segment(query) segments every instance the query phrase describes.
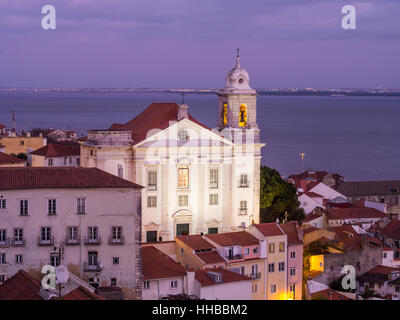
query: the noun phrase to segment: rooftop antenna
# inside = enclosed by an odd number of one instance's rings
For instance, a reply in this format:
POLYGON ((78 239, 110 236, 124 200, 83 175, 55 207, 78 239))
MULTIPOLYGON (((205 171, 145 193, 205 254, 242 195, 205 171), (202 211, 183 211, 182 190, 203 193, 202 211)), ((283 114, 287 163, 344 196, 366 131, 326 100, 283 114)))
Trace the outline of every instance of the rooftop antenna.
POLYGON ((182 90, 181 95, 181 103, 183 106, 184 102, 184 98, 185 94, 182 90))
POLYGON ((237 52, 236 63, 236 67, 239 68, 240 68, 240 50, 241 49, 237 48, 237 52))

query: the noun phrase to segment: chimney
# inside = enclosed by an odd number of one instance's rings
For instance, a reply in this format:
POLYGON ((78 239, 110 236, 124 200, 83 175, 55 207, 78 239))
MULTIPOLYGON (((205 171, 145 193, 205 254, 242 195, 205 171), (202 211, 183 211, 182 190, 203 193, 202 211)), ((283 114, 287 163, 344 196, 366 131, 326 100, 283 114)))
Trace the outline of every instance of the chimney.
POLYGON ((183 104, 179 104, 181 105, 178 105, 178 111, 177 120, 179 121, 183 119, 188 119, 188 105, 183 104))
POLYGON ((27 132, 27 137, 31 137, 31 132, 27 132))

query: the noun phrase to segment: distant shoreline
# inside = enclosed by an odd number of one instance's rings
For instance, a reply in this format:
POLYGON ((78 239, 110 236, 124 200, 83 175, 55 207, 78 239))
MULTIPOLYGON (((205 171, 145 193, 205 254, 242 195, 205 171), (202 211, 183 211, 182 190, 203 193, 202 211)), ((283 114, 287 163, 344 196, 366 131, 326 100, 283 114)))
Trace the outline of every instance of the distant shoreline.
MULTIPOLYGON (((145 88, 0 88, 0 93, 44 93, 48 92, 55 93, 166 93, 181 94, 216 94, 219 89, 167 89, 145 88)), ((400 90, 376 89, 324 89, 273 89, 256 89, 259 95, 276 96, 329 96, 333 97, 356 96, 399 97, 400 97, 400 90)))

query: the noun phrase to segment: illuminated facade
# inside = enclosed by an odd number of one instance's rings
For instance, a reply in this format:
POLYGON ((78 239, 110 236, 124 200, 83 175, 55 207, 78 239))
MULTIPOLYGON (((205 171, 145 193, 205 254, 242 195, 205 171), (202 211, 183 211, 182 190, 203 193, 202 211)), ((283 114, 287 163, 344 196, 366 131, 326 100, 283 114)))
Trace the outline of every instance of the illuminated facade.
POLYGON ((249 75, 240 65, 238 57, 236 66, 228 73, 226 86, 218 92, 219 108, 215 113, 218 118, 218 128, 210 129, 199 122, 188 113, 188 106, 171 103, 154 103, 132 120, 124 124, 114 124, 107 130, 88 131, 88 139, 81 147, 81 165, 85 167, 95 167, 137 183, 145 187, 142 194, 143 219, 142 224, 142 241, 149 242, 164 240, 173 240, 177 235, 190 234, 230 232, 259 222, 260 172, 261 150, 263 146, 259 140, 259 131, 256 121, 256 102, 257 94, 249 85, 249 75))

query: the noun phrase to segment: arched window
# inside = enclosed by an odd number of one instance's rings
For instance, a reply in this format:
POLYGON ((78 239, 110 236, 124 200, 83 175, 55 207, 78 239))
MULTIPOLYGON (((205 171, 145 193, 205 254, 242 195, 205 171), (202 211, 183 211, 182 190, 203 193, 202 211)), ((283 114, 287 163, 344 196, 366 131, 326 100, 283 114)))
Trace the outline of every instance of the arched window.
POLYGON ((225 102, 223 105, 222 115, 223 123, 223 127, 226 127, 227 123, 227 105, 225 102))
POLYGON ((247 106, 243 104, 241 106, 240 104, 239 121, 239 127, 246 127, 247 125, 247 106))
POLYGON ((118 177, 123 178, 123 169, 122 165, 118 164, 118 177))
POLYGON ((183 164, 178 166, 178 188, 189 188, 189 169, 187 165, 183 164))

